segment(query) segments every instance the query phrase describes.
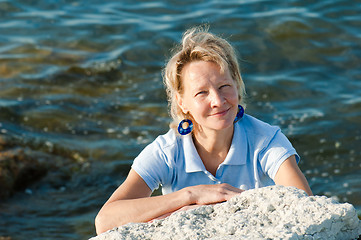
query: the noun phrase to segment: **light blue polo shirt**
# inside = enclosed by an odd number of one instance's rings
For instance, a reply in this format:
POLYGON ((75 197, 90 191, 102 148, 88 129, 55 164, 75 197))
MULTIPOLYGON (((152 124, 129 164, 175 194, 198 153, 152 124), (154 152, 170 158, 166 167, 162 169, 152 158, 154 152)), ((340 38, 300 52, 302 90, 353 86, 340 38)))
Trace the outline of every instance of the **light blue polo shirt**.
POLYGON ((194 145, 191 134, 185 136, 181 136, 177 134, 171 129, 164 135, 159 136, 140 153, 134 160, 132 167, 143 179, 152 191, 161 186, 164 195, 173 192, 189 186, 204 184, 212 184, 227 183, 235 187, 245 190, 267 186, 275 184, 273 180, 281 164, 290 156, 295 155, 298 163, 299 157, 289 141, 279 128, 263 122, 251 116, 245 114, 242 119, 235 124, 233 137, 230 149, 225 159, 219 166, 215 176, 207 171, 194 145))

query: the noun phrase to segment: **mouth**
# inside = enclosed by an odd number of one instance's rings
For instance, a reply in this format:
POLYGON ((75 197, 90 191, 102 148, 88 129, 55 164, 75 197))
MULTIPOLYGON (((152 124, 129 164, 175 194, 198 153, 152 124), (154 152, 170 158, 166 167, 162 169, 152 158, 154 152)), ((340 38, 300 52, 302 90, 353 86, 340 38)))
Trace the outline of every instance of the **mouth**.
POLYGON ((227 109, 222 111, 221 111, 211 114, 211 116, 223 116, 227 114, 229 112, 230 108, 227 109))

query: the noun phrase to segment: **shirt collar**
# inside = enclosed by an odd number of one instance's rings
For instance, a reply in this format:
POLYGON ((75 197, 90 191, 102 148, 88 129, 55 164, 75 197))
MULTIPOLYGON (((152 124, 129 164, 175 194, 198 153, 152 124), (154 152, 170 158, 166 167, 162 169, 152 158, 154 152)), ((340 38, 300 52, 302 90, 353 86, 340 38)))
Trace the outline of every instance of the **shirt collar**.
POLYGON ((247 153, 247 139, 242 121, 243 120, 241 120, 234 124, 234 133, 232 141, 231 146, 225 160, 220 164, 223 165, 242 165, 246 163, 248 151, 247 153))
POLYGON ((184 148, 185 168, 185 169, 187 173, 191 172, 195 172, 204 171, 206 170, 204 165, 194 145, 192 137, 192 134, 189 134, 183 137, 184 148))
MULTIPOLYGON (((247 151, 247 140, 243 126, 242 121, 238 121, 238 122, 234 124, 234 132, 232 140, 231 146, 225 160, 221 165, 242 165, 246 163, 247 151)), ((189 134, 183 137, 185 165, 185 169, 187 173, 193 172, 206 171, 205 167, 195 147, 193 141, 192 136, 193 135, 189 134)))

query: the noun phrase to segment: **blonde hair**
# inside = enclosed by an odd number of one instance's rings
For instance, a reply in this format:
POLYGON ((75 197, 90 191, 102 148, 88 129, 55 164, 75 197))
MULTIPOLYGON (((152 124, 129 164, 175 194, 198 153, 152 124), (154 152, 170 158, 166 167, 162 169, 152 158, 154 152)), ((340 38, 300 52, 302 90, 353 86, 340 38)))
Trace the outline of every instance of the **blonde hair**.
POLYGON ((244 100, 246 95, 244 83, 242 79, 235 51, 231 45, 226 40, 208 32, 208 27, 196 27, 188 30, 183 34, 182 42, 175 50, 175 52, 168 62, 163 72, 163 79, 166 89, 170 110, 170 114, 173 120, 169 127, 173 128, 176 127, 180 121, 186 118, 193 120, 191 116, 186 116, 177 104, 176 93, 183 94, 183 87, 181 75, 183 68, 188 64, 195 61, 207 61, 216 63, 220 68, 221 74, 228 68, 232 79, 237 83, 239 103, 245 108, 245 104, 244 100))

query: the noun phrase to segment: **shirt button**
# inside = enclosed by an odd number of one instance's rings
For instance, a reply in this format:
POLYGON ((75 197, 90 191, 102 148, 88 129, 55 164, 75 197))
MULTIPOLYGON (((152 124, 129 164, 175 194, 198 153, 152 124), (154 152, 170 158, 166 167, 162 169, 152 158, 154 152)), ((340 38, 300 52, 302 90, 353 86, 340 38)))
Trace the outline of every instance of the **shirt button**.
POLYGON ((248 187, 246 185, 242 184, 239 188, 242 190, 248 190, 248 187))
POLYGON ((206 171, 203 172, 208 176, 209 180, 210 178, 213 182, 217 182, 218 183, 219 182, 218 179, 215 178, 210 172, 206 171))

